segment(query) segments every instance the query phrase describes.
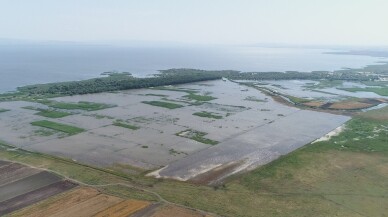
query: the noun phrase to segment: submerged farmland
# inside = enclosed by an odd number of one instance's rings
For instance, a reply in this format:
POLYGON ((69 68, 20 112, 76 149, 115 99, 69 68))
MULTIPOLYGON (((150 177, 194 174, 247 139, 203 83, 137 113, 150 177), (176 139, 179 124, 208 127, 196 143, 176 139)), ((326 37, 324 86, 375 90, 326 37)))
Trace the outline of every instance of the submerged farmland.
POLYGON ((149 175, 184 180, 189 180, 205 183, 212 183, 221 180, 231 174, 267 163, 304 145, 326 134, 351 118, 344 116, 303 110, 281 104, 254 88, 228 81, 216 80, 159 88, 151 88, 121 91, 112 93, 100 93, 52 98, 50 104, 36 102, 0 102, 0 108, 11 110, 0 114, 1 140, 22 148, 67 158, 91 165, 112 168, 118 165, 133 167, 142 170, 157 170, 149 175), (56 111, 71 114, 63 117, 53 118, 37 115, 35 111, 27 108, 49 109, 51 104, 62 104, 61 108, 51 108, 56 111), (48 123, 57 126, 77 127, 77 134, 33 123, 48 123), (78 109, 68 105, 74 105, 81 102, 86 105, 102 105, 97 109, 78 109))

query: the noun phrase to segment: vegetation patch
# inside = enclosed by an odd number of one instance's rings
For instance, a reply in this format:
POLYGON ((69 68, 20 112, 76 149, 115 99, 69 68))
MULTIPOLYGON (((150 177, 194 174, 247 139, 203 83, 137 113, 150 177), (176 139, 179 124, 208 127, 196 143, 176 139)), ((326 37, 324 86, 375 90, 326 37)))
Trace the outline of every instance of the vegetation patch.
POLYGON ((65 112, 64 112, 52 110, 42 110, 44 109, 40 110, 41 111, 35 114, 37 115, 50 118, 60 118, 65 117, 73 114, 65 112))
POLYGON ((175 109, 185 107, 182 105, 178 104, 169 102, 157 101, 142 101, 142 103, 154 106, 162 107, 170 109, 175 109))
POLYGON ((105 109, 115 107, 115 105, 106 104, 102 103, 98 103, 81 101, 77 103, 73 103, 61 102, 47 100, 42 102, 41 103, 53 108, 69 110, 78 110, 93 111, 105 109))
POLYGON ((300 104, 307 103, 311 101, 310 99, 301 98, 288 95, 283 95, 290 100, 292 102, 296 104, 300 104))
POLYGON ((89 116, 93 117, 97 119, 102 119, 106 118, 107 119, 114 119, 114 117, 105 115, 95 114, 89 114, 91 115, 87 114, 82 115, 85 116, 89 116))
POLYGON ((170 149, 169 150, 169 154, 174 156, 182 154, 189 155, 187 153, 178 151, 173 148, 172 148, 170 149))
POLYGON ((11 110, 5 109, 0 108, 0 113, 9 111, 11 110))
POLYGON ((35 130, 34 133, 34 135, 39 136, 51 136, 57 133, 57 131, 49 129, 38 129, 40 130, 35 130))
POLYGON ((224 116, 213 113, 205 111, 203 111, 199 112, 193 113, 193 115, 201 117, 209 118, 214 119, 222 119, 223 117, 224 116))
POLYGON ((168 95, 160 94, 145 94, 145 96, 151 96, 164 97, 168 97, 168 95))
POLYGON ((34 114, 37 115, 50 118, 60 118, 65 117, 73 114, 71 114, 71 113, 59 111, 43 109, 34 107, 32 106, 26 106, 21 108, 31 110, 38 111, 40 112, 34 114))
POLYGON ((200 101, 210 101, 216 99, 215 97, 208 95, 200 95, 192 93, 188 94, 190 95, 183 96, 186 98, 191 100, 200 101))
POLYGON ((70 135, 74 135, 85 131, 84 129, 68 125, 54 122, 49 121, 45 120, 41 120, 43 121, 36 121, 31 123, 31 125, 36 126, 42 127, 58 131, 66 133, 70 135))
POLYGON ((220 142, 216 141, 207 138, 203 138, 207 135, 207 133, 193 130, 191 129, 183 131, 175 134, 178 136, 180 136, 182 137, 191 139, 201 143, 212 145, 215 145, 219 143, 220 142))
POLYGON ((131 124, 124 123, 120 121, 116 121, 112 124, 115 126, 121 127, 133 130, 137 130, 141 128, 140 127, 133 125, 129 125, 131 124))

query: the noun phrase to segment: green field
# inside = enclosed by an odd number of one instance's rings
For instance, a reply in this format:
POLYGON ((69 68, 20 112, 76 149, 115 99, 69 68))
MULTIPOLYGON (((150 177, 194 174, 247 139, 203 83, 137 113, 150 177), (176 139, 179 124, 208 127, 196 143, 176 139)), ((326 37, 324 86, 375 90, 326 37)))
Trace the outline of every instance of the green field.
POLYGON ((42 103, 49 106, 50 107, 59 109, 74 110, 79 110, 92 111, 101 110, 103 109, 115 107, 114 105, 105 104, 103 103, 85 102, 81 101, 77 103, 58 102, 56 101, 43 101, 42 103))
POLYGON ((74 135, 85 131, 85 130, 80 128, 64 124, 62 124, 45 120, 41 120, 43 121, 36 121, 31 123, 31 125, 36 126, 42 127, 58 131, 66 133, 70 135, 74 135))
POLYGON ((169 102, 157 101, 142 101, 142 103, 154 106, 162 107, 170 109, 175 109, 180 108, 185 106, 178 104, 169 102))
POLYGON ((217 98, 207 95, 197 95, 199 94, 190 93, 189 95, 183 96, 186 98, 191 100, 202 101, 210 101, 215 99, 217 98))
POLYGON ((140 127, 132 125, 117 121, 116 121, 112 124, 119 127, 128 128, 126 129, 136 130, 140 129, 140 127))
POLYGON ((193 115, 201 117, 209 118, 214 119, 221 119, 224 117, 221 115, 215 114, 210 112, 202 111, 200 112, 193 113, 193 115))
POLYGON ((39 110, 41 111, 35 114, 37 115, 50 118, 60 118, 65 117, 73 114, 65 112, 50 110, 39 110))

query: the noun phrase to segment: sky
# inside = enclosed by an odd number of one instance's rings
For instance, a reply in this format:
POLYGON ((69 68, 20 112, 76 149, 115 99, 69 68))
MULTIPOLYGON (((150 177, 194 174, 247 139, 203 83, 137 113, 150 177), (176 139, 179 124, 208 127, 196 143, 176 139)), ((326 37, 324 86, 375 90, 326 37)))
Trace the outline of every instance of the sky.
POLYGON ((93 42, 102 41, 149 41, 172 42, 195 44, 252 44, 259 43, 311 45, 388 45, 388 30, 387 26, 388 16, 388 0, 62 0, 0 0, 0 38, 15 39, 93 42))

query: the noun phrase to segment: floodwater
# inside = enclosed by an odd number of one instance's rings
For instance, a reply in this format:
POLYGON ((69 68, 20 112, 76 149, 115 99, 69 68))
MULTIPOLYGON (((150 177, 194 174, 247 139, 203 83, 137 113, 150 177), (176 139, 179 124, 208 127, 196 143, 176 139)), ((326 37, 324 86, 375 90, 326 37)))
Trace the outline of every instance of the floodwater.
POLYGON ((280 104, 253 88, 248 88, 233 82, 217 80, 183 85, 179 85, 180 88, 196 89, 200 94, 209 94, 216 98, 201 105, 191 105, 189 99, 185 98, 186 92, 151 89, 143 89, 123 91, 116 93, 104 93, 72 96, 56 98, 57 101, 72 102, 84 101, 115 104, 115 107, 97 111, 74 111, 73 115, 53 120, 35 115, 33 111, 21 108, 28 105, 39 106, 34 102, 1 102, 0 108, 10 109, 11 111, 0 113, 0 139, 17 146, 27 149, 69 158, 81 162, 106 167, 115 164, 131 165, 147 169, 157 169, 168 166, 155 175, 183 180, 187 180, 218 166, 234 162, 244 162, 238 170, 250 168, 267 163, 308 143, 326 134, 346 122, 350 117, 310 111, 306 111, 280 104), (70 137, 57 134, 46 136, 36 133, 41 127, 31 126, 30 122, 45 119, 82 128, 87 131, 70 137), (197 131, 205 133, 204 137, 220 143, 214 146, 176 135, 187 130, 197 131), (141 103, 153 100, 174 100, 185 107, 172 110, 141 103), (117 119, 141 128, 136 131, 112 125, 117 119), (200 117, 192 114, 204 111, 223 116, 222 120, 200 117))
POLYGON ((384 98, 388 99, 388 96, 382 96, 372 92, 359 91, 355 92, 350 92, 345 90, 337 89, 338 88, 350 88, 357 87, 361 88, 372 87, 361 83, 355 82, 343 82, 342 84, 335 87, 315 88, 309 87, 313 84, 318 84, 318 81, 306 80, 261 80, 260 82, 254 81, 243 81, 248 82, 257 83, 257 86, 271 88, 269 89, 275 90, 280 93, 297 97, 309 99, 331 100, 335 99, 338 100, 343 99, 348 97, 367 98, 384 98))

